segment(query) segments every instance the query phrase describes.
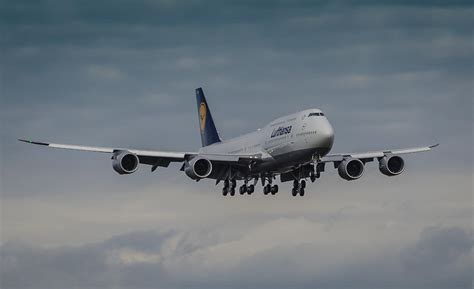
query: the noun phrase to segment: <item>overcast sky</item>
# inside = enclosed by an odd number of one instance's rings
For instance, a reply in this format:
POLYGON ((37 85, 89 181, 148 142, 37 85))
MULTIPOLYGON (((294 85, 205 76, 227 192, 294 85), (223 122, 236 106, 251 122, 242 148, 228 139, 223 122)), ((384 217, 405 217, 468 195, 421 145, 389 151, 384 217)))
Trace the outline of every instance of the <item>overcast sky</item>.
POLYGON ((161 288, 471 288, 473 271, 473 182, 473 121, 474 9, 470 1, 312 1, 186 1, 164 0, 46 1, 4 0, 0 6, 1 56, 1 169, 1 288, 161 288), (435 151, 406 157, 406 173, 392 179, 379 174, 376 163, 369 163, 363 179, 351 183, 343 180, 330 168, 316 184, 310 185, 304 198, 292 198, 289 185, 283 185, 278 196, 262 196, 259 186, 253 196, 223 197, 213 181, 192 182, 174 165, 151 173, 147 165, 131 176, 120 176, 113 172, 109 155, 53 150, 16 142, 17 137, 61 143, 185 151, 196 151, 200 145, 194 89, 202 85, 218 128, 224 139, 257 129, 277 117, 313 106, 324 110, 336 132, 334 152, 350 152, 407 147, 442 143, 435 151))

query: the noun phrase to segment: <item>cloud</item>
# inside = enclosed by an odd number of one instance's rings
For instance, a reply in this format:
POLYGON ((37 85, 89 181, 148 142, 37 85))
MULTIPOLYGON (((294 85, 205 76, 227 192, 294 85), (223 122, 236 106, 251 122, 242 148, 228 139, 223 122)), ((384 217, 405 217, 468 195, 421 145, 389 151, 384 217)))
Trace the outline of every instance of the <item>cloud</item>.
POLYGON ((32 285, 36 288, 60 288, 66 286, 73 288, 91 287, 112 288, 186 288, 191 284, 196 288, 286 288, 291 285, 309 289, 315 286, 326 286, 330 288, 346 288, 346 283, 355 286, 375 286, 381 288, 393 286, 406 286, 414 288, 467 288, 470 280, 473 239, 469 233, 458 227, 438 228, 428 228, 423 231, 419 240, 414 243, 403 244, 402 249, 386 250, 385 246, 373 246, 369 242, 357 244, 349 240, 345 242, 349 247, 342 249, 334 245, 319 224, 302 219, 282 219, 274 221, 264 222, 253 230, 230 237, 219 237, 219 227, 210 232, 197 229, 191 231, 139 232, 118 236, 103 242, 81 246, 44 249, 34 248, 19 244, 6 244, 2 245, 2 288, 27 288, 32 285), (211 233, 209 238, 200 238, 211 233), (397 252, 402 257, 397 259, 397 252))
POLYGON ((96 78, 96 77, 101 78, 103 79, 101 80, 119 80, 124 77, 123 73, 117 69, 115 68, 97 65, 92 65, 88 67, 87 71, 90 76, 96 78))
POLYGON ((163 190, 158 187, 150 187, 147 192, 136 191, 95 194, 77 191, 73 196, 58 196, 54 199, 38 196, 35 201, 30 199, 8 200, 2 204, 2 225, 5 244, 2 248, 2 271, 5 288, 23 288, 28 284, 35 284, 35 288, 58 288, 77 283, 77 287, 152 288, 244 288, 311 288, 317 287, 346 288, 348 283, 358 287, 444 288, 456 285, 464 289, 470 278, 472 242, 471 222, 472 208, 466 183, 471 181, 471 176, 444 175, 436 177, 429 173, 425 177, 405 175, 397 179, 383 177, 374 172, 369 172, 365 179, 354 183, 339 181, 336 173, 325 175, 325 179, 311 187, 306 198, 293 198, 284 184, 279 195, 269 198, 260 194, 230 198, 220 197, 219 193, 190 183, 172 186, 175 181, 161 183, 161 187, 174 189, 163 190), (425 187, 430 182, 436 189, 425 187))
POLYGON ((404 249, 401 253, 402 264, 408 276, 413 279, 429 280, 433 281, 439 279, 439 276, 445 276, 445 281, 450 281, 459 282, 457 286, 462 287, 470 285, 466 282, 466 278, 472 274, 472 265, 470 261, 472 257, 472 249, 473 245, 472 232, 470 234, 462 229, 454 227, 446 228, 430 227, 422 231, 420 238, 415 244, 404 249))
MULTIPOLYGON (((424 164, 415 165, 411 161, 406 173, 398 177, 388 178, 378 172, 376 164, 368 164, 366 176, 356 182, 346 182, 340 178, 335 170, 328 170, 319 181, 309 186, 306 198, 295 198, 291 196, 291 185, 287 183, 281 185, 281 192, 271 199, 264 196, 258 187, 255 195, 230 198, 221 197, 220 188, 209 182, 196 184, 171 170, 161 170, 154 175, 147 171, 132 179, 122 178, 111 171, 108 163, 103 164, 104 170, 110 175, 98 176, 100 184, 78 184, 77 188, 53 193, 38 187, 36 196, 22 195, 2 199, 2 241, 22 240, 45 246, 76 245, 100 241, 133 230, 154 230, 158 228, 187 230, 196 227, 212 227, 228 223, 228 230, 236 232, 250 230, 249 224, 257 225, 263 221, 275 220, 282 217, 301 218, 321 222, 324 232, 345 231, 341 238, 354 238, 363 231, 367 234, 385 232, 393 238, 400 235, 412 236, 423 227, 441 224, 445 226, 469 226, 471 222, 472 208, 470 201, 471 193, 470 187, 472 176, 468 174, 458 175, 454 172, 415 174, 411 172, 423 171, 424 164), (109 188, 113 182, 118 188, 109 188), (103 187, 98 192, 96 186, 103 187)), ((65 176, 63 182, 74 184, 76 176, 65 176)), ((95 165, 92 157, 90 167, 95 165)), ((45 182, 40 177, 37 182, 45 182)))

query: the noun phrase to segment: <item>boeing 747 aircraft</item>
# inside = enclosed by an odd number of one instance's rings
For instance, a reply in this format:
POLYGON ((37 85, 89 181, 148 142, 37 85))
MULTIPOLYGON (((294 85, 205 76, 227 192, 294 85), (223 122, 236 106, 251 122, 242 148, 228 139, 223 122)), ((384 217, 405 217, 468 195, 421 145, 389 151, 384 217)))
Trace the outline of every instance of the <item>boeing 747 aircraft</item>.
POLYGON ((172 152, 70 145, 41 142, 19 139, 23 142, 55 148, 112 154, 112 168, 121 175, 133 174, 140 164, 150 165, 152 173, 159 167, 168 167, 171 162, 182 163, 181 170, 190 178, 197 181, 204 179, 216 179, 216 185, 223 181, 222 195, 235 195, 237 181, 244 182, 239 188, 240 194, 252 194, 260 179, 265 195, 278 193, 279 187, 274 182, 278 176, 281 182, 293 182, 292 196, 304 196, 307 178, 313 182, 326 170, 326 164, 331 163, 343 179, 350 181, 359 179, 363 175, 366 163, 377 160, 380 172, 387 176, 398 176, 404 171, 405 162, 401 156, 407 154, 428 151, 438 145, 416 148, 358 153, 329 154, 334 142, 334 130, 323 112, 318 109, 309 109, 276 119, 257 131, 229 140, 222 140, 218 133, 202 89, 198 88, 196 93, 202 148, 195 152, 172 152))

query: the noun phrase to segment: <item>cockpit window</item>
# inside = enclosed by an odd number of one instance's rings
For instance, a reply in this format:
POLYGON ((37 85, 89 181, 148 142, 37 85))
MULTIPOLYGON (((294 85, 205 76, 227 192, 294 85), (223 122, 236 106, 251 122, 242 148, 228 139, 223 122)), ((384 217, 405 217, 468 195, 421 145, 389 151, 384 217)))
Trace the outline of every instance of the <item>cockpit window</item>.
POLYGON ((314 112, 315 113, 311 113, 307 116, 309 117, 316 116, 324 116, 324 113, 314 112))

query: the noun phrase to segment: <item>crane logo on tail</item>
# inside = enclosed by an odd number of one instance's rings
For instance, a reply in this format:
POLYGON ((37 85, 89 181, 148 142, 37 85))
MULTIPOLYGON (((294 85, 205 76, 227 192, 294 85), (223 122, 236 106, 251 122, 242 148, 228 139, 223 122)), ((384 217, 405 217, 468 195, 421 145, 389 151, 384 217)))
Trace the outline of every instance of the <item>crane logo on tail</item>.
POLYGON ((200 124, 201 133, 203 133, 205 129, 206 125, 207 109, 206 104, 203 102, 201 102, 199 110, 200 124))

